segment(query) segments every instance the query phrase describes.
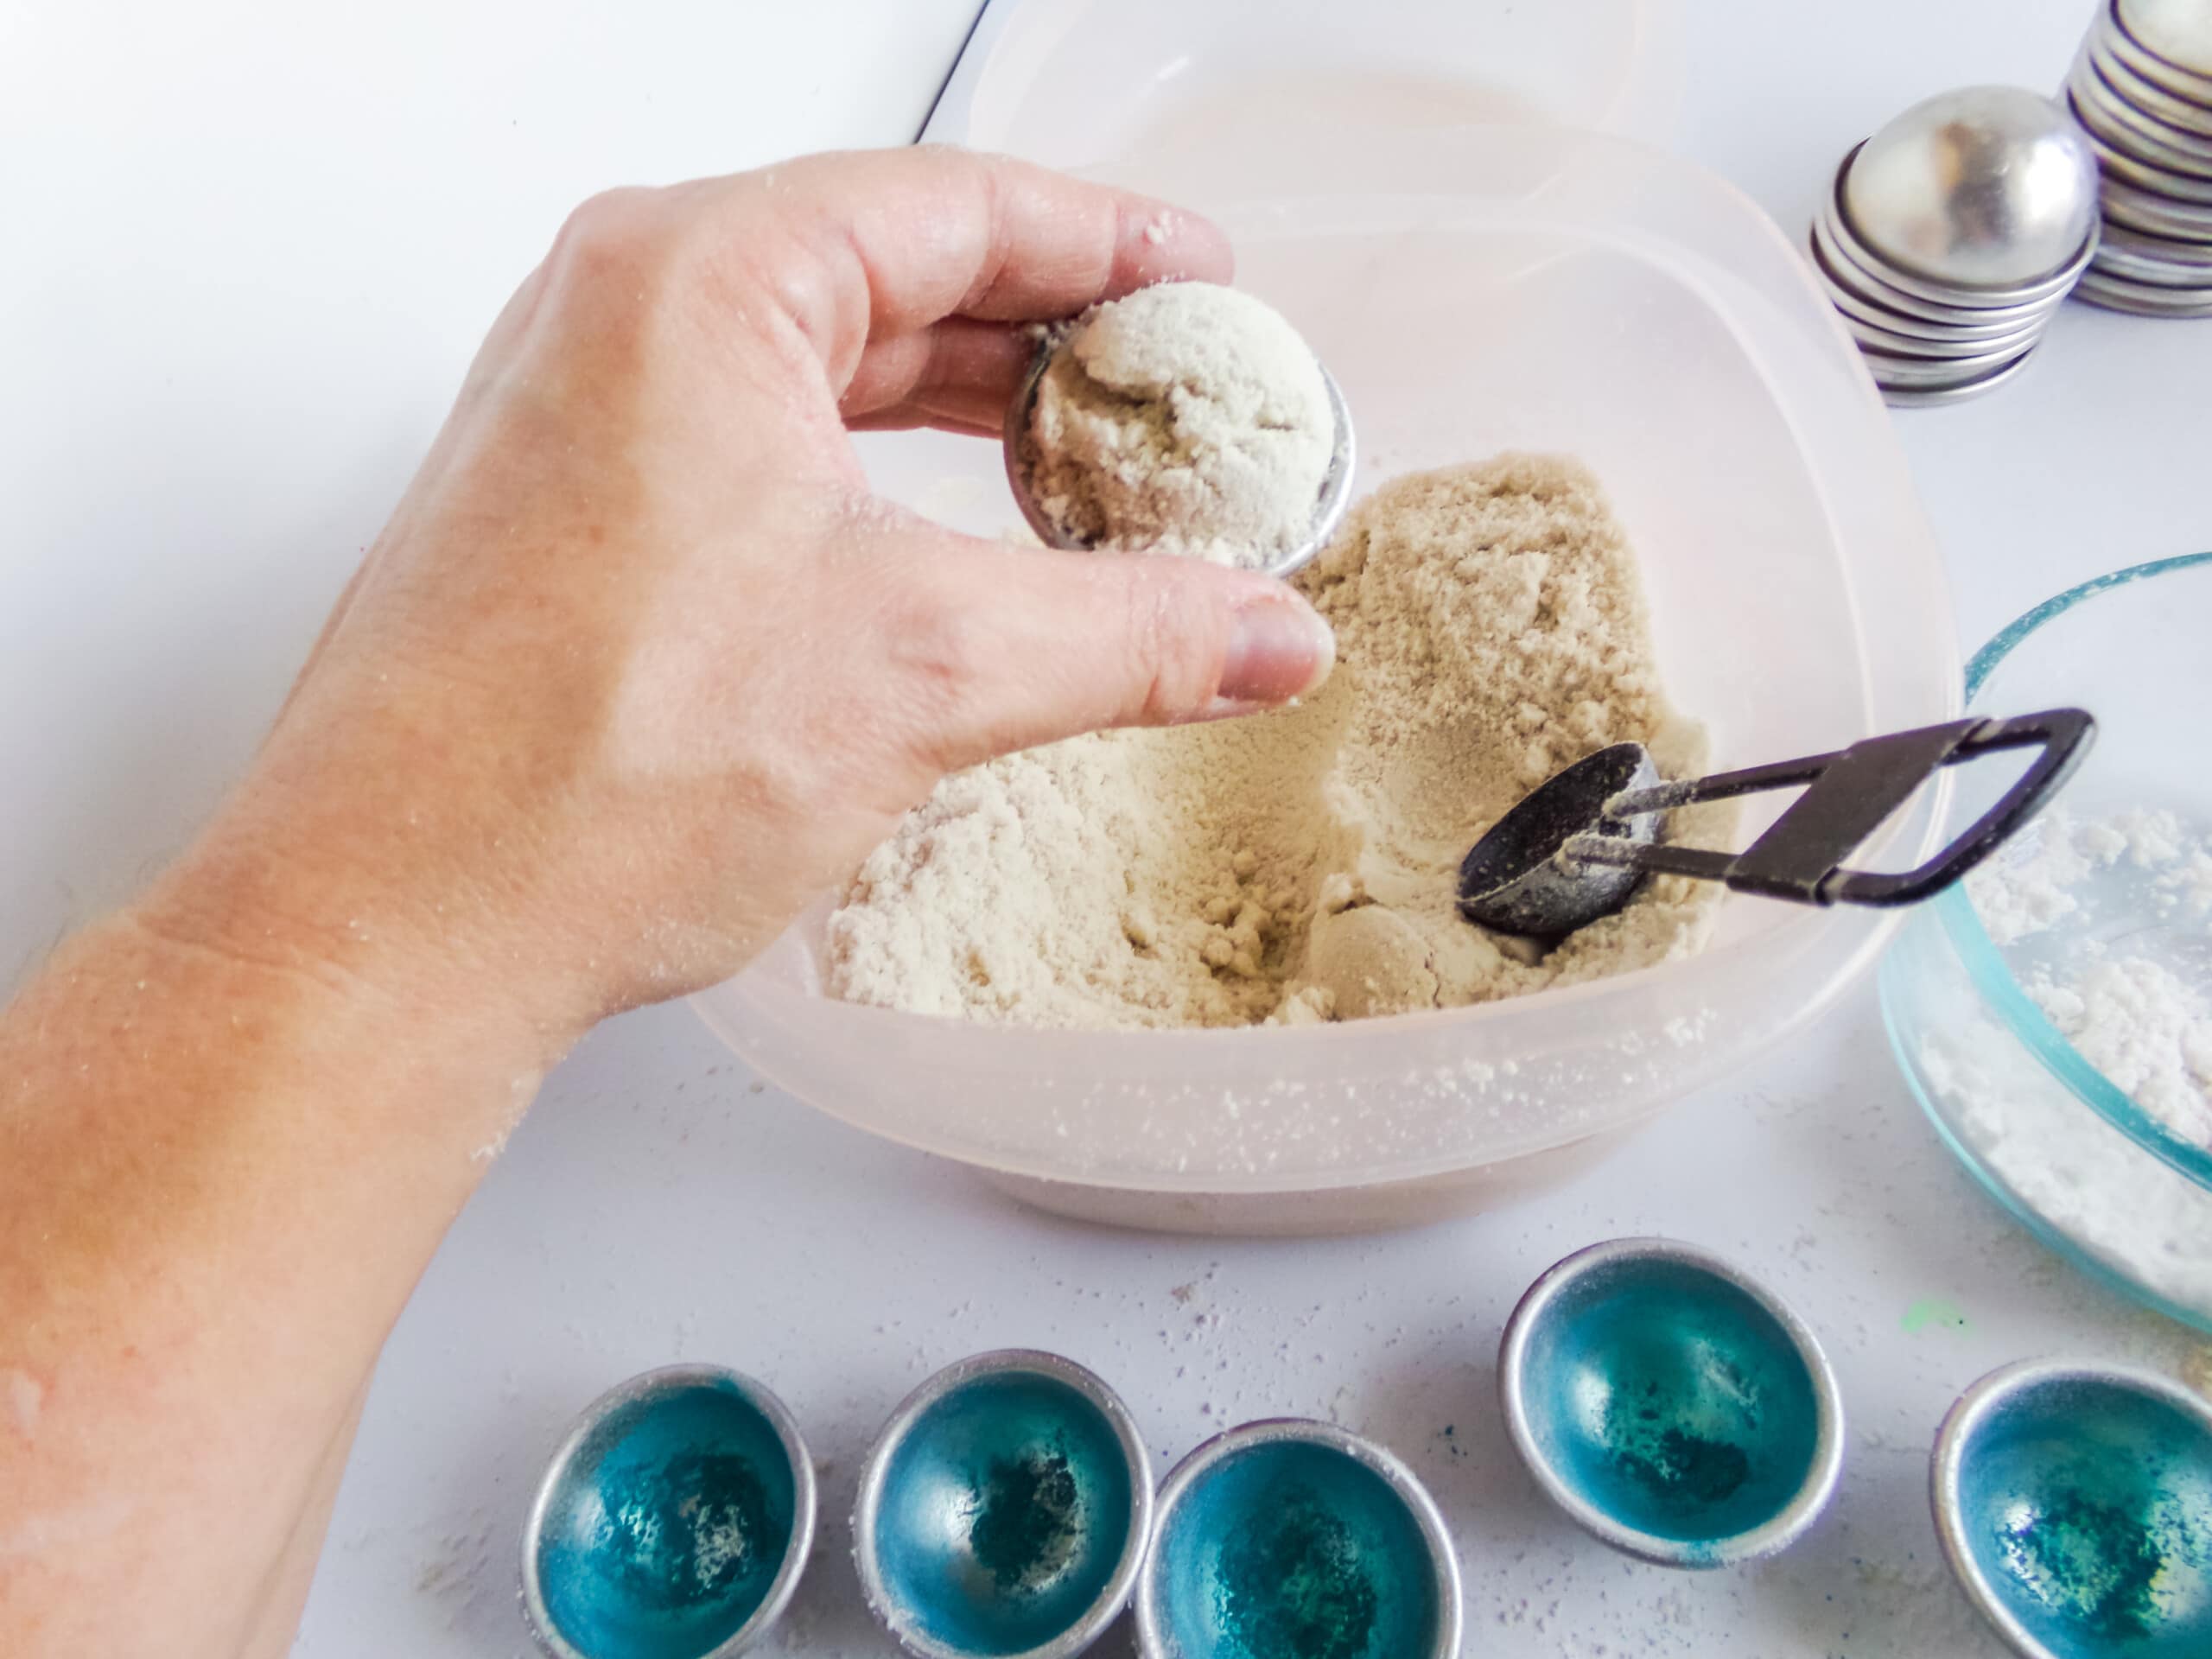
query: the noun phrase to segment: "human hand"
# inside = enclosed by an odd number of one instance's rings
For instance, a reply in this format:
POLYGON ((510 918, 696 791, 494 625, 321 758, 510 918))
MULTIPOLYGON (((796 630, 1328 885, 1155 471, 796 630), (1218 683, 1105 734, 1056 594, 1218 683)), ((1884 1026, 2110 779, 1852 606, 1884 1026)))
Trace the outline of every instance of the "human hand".
POLYGON ((1169 276, 1227 277, 1226 242, 1202 219, 1014 162, 928 149, 811 158, 753 175, 601 196, 581 207, 497 321, 422 470, 337 607, 251 773, 199 845, 139 907, 149 926, 237 954, 370 981, 404 999, 507 1013, 556 1046, 607 1012, 726 977, 855 864, 949 769, 1090 728, 1206 718, 1275 704, 1311 688, 1332 657, 1325 624, 1274 580, 1194 562, 1027 550, 958 536, 870 496, 847 429, 925 423, 993 435, 1033 346, 1020 328, 1169 276))

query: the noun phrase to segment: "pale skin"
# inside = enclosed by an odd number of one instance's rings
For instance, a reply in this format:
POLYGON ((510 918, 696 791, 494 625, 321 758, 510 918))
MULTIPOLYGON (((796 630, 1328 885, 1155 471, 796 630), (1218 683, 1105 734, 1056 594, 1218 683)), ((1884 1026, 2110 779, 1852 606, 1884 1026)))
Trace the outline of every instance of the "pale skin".
POLYGON ((496 321, 417 477, 338 605, 252 766, 196 842, 134 903, 64 943, 0 1018, 0 1641, 10 1657, 276 1656, 289 1644, 373 1363, 421 1271, 552 1064, 600 1018, 725 978, 849 869, 949 769, 1082 730, 1242 715, 1309 690, 1332 660, 1327 630, 1297 595, 1267 578, 1181 560, 1056 553, 961 537, 871 497, 846 432, 919 423, 994 433, 1029 346, 1018 328, 1162 278, 1230 276, 1224 239, 1196 217, 1009 162, 918 150, 815 158, 764 173, 601 197, 580 208, 496 321))

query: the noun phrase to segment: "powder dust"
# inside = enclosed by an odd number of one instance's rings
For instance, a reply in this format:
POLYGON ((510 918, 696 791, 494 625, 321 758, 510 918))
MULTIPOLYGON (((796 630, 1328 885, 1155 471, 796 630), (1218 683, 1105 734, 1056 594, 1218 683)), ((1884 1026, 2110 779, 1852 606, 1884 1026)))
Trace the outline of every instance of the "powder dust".
MULTIPOLYGON (((1521 796, 1564 765, 1616 741, 1643 741, 1670 776, 1702 764, 1703 731, 1670 709, 1657 677, 1634 558, 1593 477, 1570 460, 1510 455, 1390 482, 1358 506, 1338 540, 1297 582, 1338 633, 1337 671, 1306 703, 1272 715, 1204 726, 1090 735, 993 762, 948 779, 864 864, 828 925, 827 985, 839 997, 906 1010, 1036 1026, 1100 1028, 1306 1023, 1476 1003, 1592 979, 1695 952, 1707 938, 1718 890, 1674 877, 1649 881, 1628 906, 1545 951, 1469 925, 1455 910, 1457 867, 1470 844, 1521 796)), ((1730 822, 1678 813, 1674 832, 1708 842, 1730 822)))
POLYGON ((1261 301, 1237 290, 1201 282, 1160 284, 1095 308, 1076 321, 1039 384, 1025 454, 1034 496, 1045 516, 1065 535, 1100 550, 1155 551, 1251 567, 1267 566, 1306 542, 1336 447, 1334 415, 1319 360, 1289 321, 1261 301))

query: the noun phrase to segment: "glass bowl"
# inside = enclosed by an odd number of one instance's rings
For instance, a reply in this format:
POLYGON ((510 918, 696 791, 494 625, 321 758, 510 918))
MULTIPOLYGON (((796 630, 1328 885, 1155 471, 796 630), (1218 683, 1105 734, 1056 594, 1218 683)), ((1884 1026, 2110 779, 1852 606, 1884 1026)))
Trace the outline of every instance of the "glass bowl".
MULTIPOLYGON (((2046 813, 1979 873, 1910 917, 1880 971, 1881 1001, 1896 1056, 1942 1137, 1993 1195, 2061 1255, 2180 1320, 2212 1331, 2212 771, 2202 721, 2212 700, 2212 553, 2123 569, 2057 595, 2003 630, 1968 664, 1968 708, 1998 715, 2075 703, 2098 716, 2100 734, 2079 772, 2046 813)), ((1949 808, 1961 824, 2003 785, 1970 769, 1949 808)))
MULTIPOLYGON (((1658 658, 1676 705, 1710 721, 1716 766, 1820 752, 1874 733, 1947 719, 1959 705, 1959 664, 1945 579, 1889 423, 1852 345, 1789 240, 1731 186, 1691 165, 1616 139, 1501 126, 1129 157, 1111 178, 1214 213, 1238 243, 1240 283, 1294 318, 1340 384, 1357 417, 1363 492, 1389 475, 1524 448, 1579 455, 1601 479, 1640 556, 1658 658)), ((796 1096, 864 1128, 977 1167, 1033 1203, 1084 1217, 1187 1231, 1304 1233, 1409 1224, 1514 1198, 1575 1172, 1662 1106, 1785 1039, 1872 962, 1890 918, 1731 898, 1719 904, 1712 944, 1695 958, 1514 1001, 1309 1028, 1093 1032, 997 1027, 840 1002, 820 988, 825 905, 807 916, 739 977, 696 999, 705 1018, 750 1065, 796 1096)), ((1018 523, 996 446, 941 434, 872 435, 862 453, 878 491, 964 531, 989 537, 1018 523)), ((1932 798, 1897 826, 1885 855, 1909 862, 1934 845, 1932 798)))

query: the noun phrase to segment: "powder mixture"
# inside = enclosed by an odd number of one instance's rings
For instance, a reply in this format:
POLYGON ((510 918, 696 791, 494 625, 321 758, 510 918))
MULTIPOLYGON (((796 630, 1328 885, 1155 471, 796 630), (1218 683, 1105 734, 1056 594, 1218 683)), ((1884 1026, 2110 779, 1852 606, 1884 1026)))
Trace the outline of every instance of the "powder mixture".
MULTIPOLYGON (((1633 556, 1594 480, 1571 461, 1514 455, 1392 481, 1356 509, 1341 537, 1297 581, 1338 637, 1337 671, 1303 707, 1220 724, 1090 735, 995 761, 948 779, 865 863, 828 925, 827 984, 834 995, 907 1010, 1033 1026, 1104 1028, 1315 1022, 1469 1004, 1578 982, 1695 952, 1707 938, 1719 889, 1679 878, 1654 879, 1627 907, 1546 950, 1471 925, 1456 911, 1456 871, 1468 847, 1517 799, 1563 765, 1620 740, 1643 741, 1670 776, 1702 763, 1703 731, 1670 709, 1657 678, 1633 556)), ((1707 842, 1729 823, 1725 806, 1714 814, 1677 813, 1671 832, 1707 842)))
MULTIPOLYGON (((2026 994, 2076 1051, 2149 1116, 2187 1143, 2212 1150, 2212 838, 2166 810, 2128 810, 2082 822, 2060 806, 1967 881, 1977 912, 2026 994)), ((1931 1089, 1954 1108, 1961 1133, 1990 1169, 2030 1206, 2093 1255, 2172 1300, 2212 1313, 2212 1194, 2126 1138, 2053 1083, 2010 1033, 1985 1015, 1956 1019, 1923 1041, 1921 1057, 1931 1089)))
POLYGON ((1024 458, 1039 507, 1065 537, 1105 550, 1164 552, 1256 568, 1270 564, 1306 541, 1336 448, 1335 422, 1325 378, 1312 349, 1281 315, 1251 296, 1212 283, 1164 283, 1093 308, 1076 322, 1039 383, 1024 458))

